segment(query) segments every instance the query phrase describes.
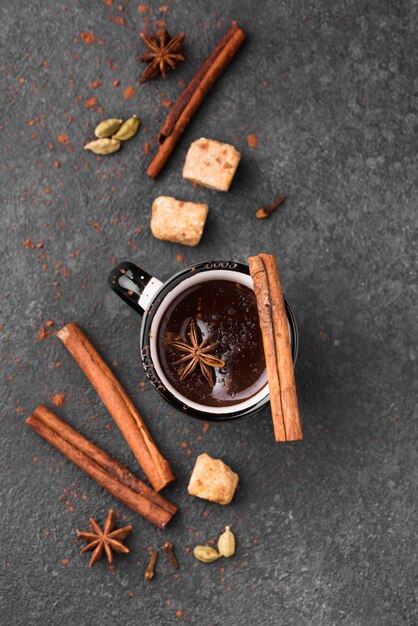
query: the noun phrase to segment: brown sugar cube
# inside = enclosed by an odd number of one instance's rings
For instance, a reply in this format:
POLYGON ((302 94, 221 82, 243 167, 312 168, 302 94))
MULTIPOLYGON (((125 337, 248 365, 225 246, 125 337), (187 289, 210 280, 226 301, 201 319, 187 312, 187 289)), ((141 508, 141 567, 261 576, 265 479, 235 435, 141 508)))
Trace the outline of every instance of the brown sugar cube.
POLYGON ((212 458, 206 454, 201 454, 197 459, 190 480, 188 488, 188 492, 192 495, 224 505, 229 504, 233 497, 238 483, 239 477, 232 469, 221 460, 212 458))
POLYGON ((201 138, 191 144, 187 154, 183 170, 183 177, 186 179, 209 188, 215 189, 219 191, 228 191, 240 160, 240 154, 232 145, 209 139, 201 138))
POLYGON ((156 238, 182 244, 189 246, 195 246, 199 243, 202 236, 208 212, 208 206, 205 204, 179 201, 172 197, 162 196, 155 199, 152 207, 151 230, 153 234, 156 238))

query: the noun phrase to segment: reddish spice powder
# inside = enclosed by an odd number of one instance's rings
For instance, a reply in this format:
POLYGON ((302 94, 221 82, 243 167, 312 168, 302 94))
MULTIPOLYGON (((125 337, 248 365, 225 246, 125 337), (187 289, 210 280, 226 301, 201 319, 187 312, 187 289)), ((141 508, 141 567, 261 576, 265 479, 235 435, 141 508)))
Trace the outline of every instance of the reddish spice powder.
POLYGON ((249 147, 254 148, 258 146, 259 141, 256 135, 252 134, 249 134, 247 137, 247 143, 249 147))
POLYGON ((117 24, 122 26, 126 26, 126 22, 124 17, 120 16, 111 16, 110 15, 109 20, 117 24))
POLYGON ((97 103, 97 98, 95 97, 90 97, 90 98, 86 100, 85 104, 86 108, 91 108, 89 109, 94 110, 97 103))
POLYGON ((57 141, 63 144, 67 144, 69 143, 69 139, 67 134, 64 133, 57 136, 57 141))
POLYGON ((129 100, 133 98, 135 96, 136 92, 136 89, 132 86, 130 85, 125 88, 123 93, 125 100, 129 100))
POLYGON ((52 399, 53 404, 57 407, 62 407, 65 401, 65 394, 63 393, 56 393, 52 399))
POLYGON ((95 80, 91 82, 89 86, 91 89, 95 89, 99 87, 101 85, 101 81, 99 80, 95 80))
POLYGON ((80 39, 85 43, 89 45, 90 45, 96 42, 96 38, 94 34, 91 32, 85 32, 85 31, 79 33, 80 39))

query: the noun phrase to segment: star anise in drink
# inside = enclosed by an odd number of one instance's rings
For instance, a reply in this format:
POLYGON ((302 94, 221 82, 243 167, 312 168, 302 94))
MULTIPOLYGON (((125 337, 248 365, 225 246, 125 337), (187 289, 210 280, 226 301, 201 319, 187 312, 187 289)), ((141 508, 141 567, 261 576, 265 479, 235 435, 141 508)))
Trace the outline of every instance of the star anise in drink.
POLYGON ((140 61, 150 63, 140 78, 140 84, 145 82, 161 74, 165 77, 167 73, 170 69, 175 69, 177 63, 184 60, 183 52, 183 41, 185 37, 185 33, 181 33, 172 39, 165 28, 157 31, 156 36, 150 36, 142 32, 140 36, 150 51, 139 57, 140 61))
POLYGON ((89 522, 93 532, 85 532, 77 531, 77 536, 82 539, 88 542, 86 546, 81 550, 81 554, 93 550, 93 553, 88 566, 91 567, 96 563, 101 560, 105 551, 109 563, 113 562, 113 551, 120 553, 129 553, 129 549, 121 542, 130 534, 133 528, 131 525, 121 528, 115 530, 114 510, 110 509, 102 531, 100 527, 94 519, 90 518, 89 522))
POLYGON ((170 339, 168 343, 179 351, 185 354, 173 364, 182 366, 179 370, 179 380, 183 381, 195 371, 198 366, 206 380, 212 388, 215 384, 215 380, 214 367, 223 367, 226 363, 212 354, 211 353, 217 348, 218 342, 210 343, 210 336, 203 341, 199 330, 194 318, 189 323, 189 332, 187 333, 190 343, 186 343, 180 339, 170 339))

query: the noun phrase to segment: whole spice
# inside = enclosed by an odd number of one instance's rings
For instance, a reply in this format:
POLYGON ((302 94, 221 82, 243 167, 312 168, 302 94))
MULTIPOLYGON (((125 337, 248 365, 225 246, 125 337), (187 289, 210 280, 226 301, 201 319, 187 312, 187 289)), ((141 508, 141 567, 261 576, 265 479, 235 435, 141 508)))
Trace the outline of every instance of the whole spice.
POLYGON ((228 558, 234 555, 235 551, 236 542, 235 541, 235 537, 231 530, 229 526, 226 526, 224 531, 219 537, 217 546, 219 552, 223 557, 228 558))
POLYGON ((95 128, 95 135, 99 138, 109 138, 113 136, 117 132, 121 126, 124 120, 111 118, 103 121, 95 128))
POLYGON ((230 28, 186 87, 173 106, 158 134, 159 147, 157 152, 147 169, 147 173, 151 178, 156 178, 164 167, 191 120, 202 104, 206 95, 234 57, 242 45, 245 39, 245 34, 234 21, 230 28))
POLYGON ((286 197, 283 195, 281 195, 271 203, 264 207, 259 208, 256 212, 256 217, 259 219, 264 219, 270 217, 281 204, 285 201, 286 197))
POLYGON ((156 561, 158 556, 158 552, 155 550, 151 550, 150 553, 150 558, 146 570, 144 574, 144 578, 149 581, 153 579, 155 574, 155 570, 154 572, 156 561))
POLYGON ((117 424, 136 458, 155 490, 159 491, 172 482, 175 478, 167 461, 159 451, 140 414, 125 390, 86 336, 76 323, 70 323, 57 332, 57 336, 83 371, 117 424))
POLYGON ((204 563, 209 563, 213 562, 221 557, 221 554, 216 551, 213 547, 207 546, 196 546, 193 551, 195 558, 204 563))
POLYGON ((127 468, 123 466, 98 447, 75 430, 45 406, 39 405, 27 419, 26 424, 44 439, 58 450, 112 495, 134 511, 142 516, 160 528, 164 528, 176 511, 176 507, 146 484, 133 475, 127 468))
POLYGON ((85 532, 77 531, 77 536, 89 543, 82 549, 80 554, 94 550, 88 566, 91 567, 96 563, 101 560, 103 556, 103 552, 106 552, 108 562, 112 564, 113 558, 112 550, 119 553, 129 553, 129 549, 121 542, 129 535, 133 528, 132 525, 117 529, 115 529, 115 524, 114 511, 110 509, 104 525, 103 531, 94 519, 90 518, 89 522, 94 532, 85 532))
POLYGON ((96 154, 101 155, 106 155, 111 154, 118 151, 121 147, 121 143, 119 140, 110 138, 102 138, 91 142, 85 145, 84 148, 85 150, 89 150, 96 154))
POLYGON ((184 60, 182 52, 185 34, 181 33, 172 39, 165 28, 157 31, 156 36, 150 36, 142 32, 140 36, 150 51, 140 57, 140 61, 150 63, 140 78, 140 84, 154 78, 160 74, 165 77, 167 73, 170 69, 175 69, 177 63, 184 60))
POLYGON ((117 139, 121 141, 126 141, 134 137, 136 134, 140 125, 140 121, 136 115, 134 115, 124 122, 117 131, 112 137, 113 139, 117 139))
POLYGON ((167 555, 170 562, 174 569, 178 569, 179 567, 174 551, 174 546, 172 542, 168 541, 166 541, 163 545, 163 547, 167 555))
POLYGON ((297 397, 291 341, 289 335, 288 321, 281 283, 274 255, 261 254, 249 258, 249 269, 253 281, 259 316, 259 321, 262 334, 269 388, 270 401, 275 437, 275 441, 291 441, 303 439, 302 429, 297 397))
POLYGON ((190 328, 188 335, 190 339, 190 344, 177 339, 168 340, 168 343, 181 352, 186 354, 174 363, 182 366, 179 371, 179 380, 182 381, 192 374, 199 364, 201 372, 211 387, 215 384, 214 367, 224 367, 225 362, 209 353, 217 347, 218 343, 212 343, 208 346, 209 337, 202 341, 201 340, 196 322, 192 319, 189 326, 190 328))

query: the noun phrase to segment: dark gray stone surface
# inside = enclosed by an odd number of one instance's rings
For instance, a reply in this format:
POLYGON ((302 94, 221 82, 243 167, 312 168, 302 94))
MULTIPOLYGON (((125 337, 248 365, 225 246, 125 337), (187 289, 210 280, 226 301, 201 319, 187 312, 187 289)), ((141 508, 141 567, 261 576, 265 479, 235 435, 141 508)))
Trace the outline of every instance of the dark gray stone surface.
POLYGON ((312 3, 232 1, 218 3, 189 0, 169 2, 166 14, 156 1, 142 14, 137 2, 17 1, 1 3, 1 248, 2 421, 1 426, 1 622, 10 625, 130 624, 392 626, 417 624, 416 514, 417 320, 417 2, 357 2, 312 3), (249 419, 209 427, 171 410, 145 381, 137 356, 139 319, 108 290, 104 279, 115 260, 130 259, 164 279, 186 264, 218 257, 245 261, 249 254, 264 250, 276 254, 289 300, 294 306, 302 334, 297 376, 305 439, 301 444, 275 445, 269 410, 249 419), (167 531, 159 532, 119 504, 24 426, 24 419, 39 402, 49 403, 56 392, 66 393, 60 415, 141 475, 128 447, 81 372, 53 336, 39 342, 37 334, 47 319, 56 327, 75 319, 86 330, 133 396, 179 479, 166 493, 181 509, 167 531), (161 102, 174 99, 234 17, 248 32, 248 42, 194 120, 158 182, 147 178, 144 142, 153 143, 166 111, 161 102), (201 135, 233 143, 244 156, 229 194, 194 188, 180 177, 187 146, 201 135), (188 249, 154 240, 148 228, 153 197, 164 194, 210 204, 210 218, 200 247, 188 249), (187 60, 175 74, 139 87, 139 31, 165 19, 172 33, 187 31, 187 60), (112 505, 135 530, 128 542, 132 554, 118 557, 113 571, 103 562, 90 571, 75 538, 75 529, 84 529, 91 514, 101 522, 112 505), (188 497, 185 489, 196 456, 203 451, 222 458, 240 473, 241 485, 234 502, 225 508, 188 497), (128 116, 136 112, 143 122, 139 135, 118 154, 100 161, 81 147, 104 116, 128 116), (195 563, 190 548, 213 538, 229 522, 239 538, 236 558, 208 566, 195 563), (161 556, 156 579, 149 585, 142 580, 148 546, 159 547, 166 536, 176 544, 181 568, 176 576, 161 556), (253 211, 280 193, 288 200, 271 221, 256 221, 253 211), (79 39, 79 32, 93 31, 98 40, 90 46, 79 39), (247 147, 247 134, 259 137, 257 148, 247 147), (137 90, 131 101, 122 95, 129 84, 137 90), (29 238, 36 247, 24 249, 29 238))

